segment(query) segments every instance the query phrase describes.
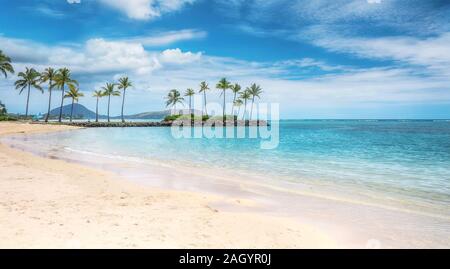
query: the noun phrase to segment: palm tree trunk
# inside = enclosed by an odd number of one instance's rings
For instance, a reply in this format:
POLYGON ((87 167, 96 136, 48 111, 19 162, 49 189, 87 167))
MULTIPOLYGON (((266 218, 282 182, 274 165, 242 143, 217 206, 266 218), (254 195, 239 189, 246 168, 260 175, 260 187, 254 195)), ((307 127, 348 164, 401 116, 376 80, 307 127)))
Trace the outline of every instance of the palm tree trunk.
POLYGON ((206 108, 207 103, 206 96, 206 91, 204 91, 204 103, 205 115, 208 115, 207 110, 207 106, 206 108))
POLYGON ((191 102, 192 96, 189 96, 189 110, 191 121, 191 125, 193 125, 194 119, 192 110, 191 106, 191 102))
POLYGON ((124 112, 124 104, 125 100, 126 88, 124 88, 123 98, 122 105, 121 114, 122 122, 126 122, 124 120, 123 110, 124 112))
POLYGON ((247 103, 247 99, 245 99, 244 102, 244 111, 242 119, 245 120, 247 105, 246 107, 247 103))
POLYGON ((64 98, 65 89, 64 88, 64 83, 62 86, 62 92, 61 103, 59 117, 59 122, 63 121, 62 120, 62 113, 64 98))
POLYGON ((112 95, 108 95, 108 113, 107 111, 108 118, 108 122, 110 122, 110 96, 112 95))
POLYGON ((29 104, 30 90, 30 86, 31 86, 29 83, 28 88, 27 98, 26 109, 26 113, 25 118, 29 117, 28 116, 28 108, 29 104))
POLYGON ((237 93, 234 93, 233 101, 232 110, 232 114, 234 117, 234 110, 235 106, 236 96, 237 93))
POLYGON ((98 109, 99 97, 97 97, 96 106, 96 122, 98 122, 98 109))
POLYGON ((252 113, 254 102, 254 96, 252 99, 251 111, 250 116, 250 121, 252 118, 252 113))
POLYGON ((225 113, 225 100, 226 102, 225 93, 225 89, 223 92, 224 99, 223 97, 223 125, 225 125, 226 118, 225 113))
POLYGON ((48 112, 45 119, 45 122, 48 122, 50 112, 51 104, 52 89, 51 88, 52 80, 50 80, 49 89, 49 97, 48 112))
POLYGON ((74 100, 72 97, 71 111, 70 118, 70 122, 72 122, 73 110, 74 104, 74 100))

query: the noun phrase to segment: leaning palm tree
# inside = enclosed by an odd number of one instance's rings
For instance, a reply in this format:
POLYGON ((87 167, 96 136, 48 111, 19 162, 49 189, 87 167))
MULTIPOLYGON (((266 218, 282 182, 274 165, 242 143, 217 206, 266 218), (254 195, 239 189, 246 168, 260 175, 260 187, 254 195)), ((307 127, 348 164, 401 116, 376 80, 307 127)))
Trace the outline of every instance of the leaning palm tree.
POLYGON ((244 113, 242 118, 243 120, 246 119, 247 109, 247 99, 248 101, 251 97, 250 93, 246 90, 240 94, 240 99, 244 101, 244 113))
POLYGON ((78 101, 79 97, 85 96, 84 95, 84 94, 80 92, 78 88, 77 89, 75 85, 69 85, 69 91, 65 94, 65 98, 71 98, 72 100, 71 107, 70 122, 72 122, 73 113, 74 103, 78 101))
MULTIPOLYGON (((206 91, 210 89, 209 88, 208 84, 204 81, 200 83, 200 88, 199 93, 203 93, 204 101, 204 107, 205 115, 208 115, 206 106, 207 102, 206 97, 206 91)), ((202 117, 203 115, 203 109, 202 111, 202 117)))
POLYGON ((243 105, 243 100, 239 98, 235 100, 233 104, 236 109, 237 106, 238 110, 236 115, 235 110, 233 113, 234 116, 235 114, 237 118, 238 114, 239 116, 241 106, 243 105))
POLYGON ((235 105, 237 94, 241 91, 241 87, 238 83, 234 83, 236 84, 230 86, 230 88, 232 91, 234 95, 233 98, 233 102, 232 109, 233 121, 236 122, 236 119, 234 113, 235 109, 235 105))
POLYGON ((120 91, 115 90, 115 88, 116 84, 112 83, 106 83, 106 86, 102 87, 104 96, 108 96, 108 108, 107 112, 108 122, 110 122, 110 102, 111 96, 120 96, 120 91))
POLYGON ((250 116, 250 120, 252 119, 252 115, 253 105, 256 97, 260 98, 260 94, 262 93, 262 90, 260 86, 255 84, 253 84, 247 88, 247 90, 252 98, 252 102, 250 116))
POLYGON ((123 98, 122 103, 121 114, 122 122, 126 122, 124 120, 123 110, 124 112, 124 106, 126 90, 127 88, 132 87, 132 85, 131 81, 129 81, 128 77, 122 77, 124 78, 120 78, 119 81, 118 88, 123 90, 123 98))
POLYGON ((58 72, 54 70, 55 69, 48 67, 50 68, 46 68, 44 72, 41 73, 41 81, 44 83, 48 81, 49 83, 48 91, 49 91, 48 111, 45 118, 45 122, 49 122, 48 121, 50 114, 51 102, 52 92, 52 88, 55 86, 53 82, 55 81, 55 78, 58 73, 58 72))
POLYGON ((225 104, 226 98, 225 94, 226 90, 230 88, 231 86, 230 82, 225 79, 227 78, 223 78, 217 83, 216 88, 220 89, 222 91, 221 96, 223 93, 223 123, 224 125, 226 120, 225 111, 225 104))
POLYGON ((97 101, 96 99, 96 122, 98 122, 98 109, 99 99, 104 96, 104 93, 102 91, 98 90, 96 90, 95 92, 94 90, 93 97, 96 97, 97 101))
POLYGON ((11 59, 7 56, 0 50, 0 70, 3 74, 7 79, 7 72, 14 74, 14 70, 11 64, 11 59))
POLYGON ((181 95, 179 91, 175 89, 172 89, 168 94, 166 98, 167 99, 166 103, 166 107, 167 107, 171 106, 176 112, 176 107, 177 103, 183 104, 184 99, 181 95))
POLYGON ((69 69, 65 68, 58 69, 58 73, 55 77, 55 86, 61 89, 62 93, 61 98, 61 102, 59 116, 59 120, 57 121, 61 122, 62 120, 62 111, 64 103, 65 89, 66 85, 70 87, 77 85, 78 87, 78 82, 75 80, 71 78, 71 74, 69 69))
POLYGON ((22 79, 16 80, 15 85, 16 89, 20 89, 19 95, 20 94, 21 94, 25 88, 28 88, 27 94, 27 98, 26 109, 25 117, 28 117, 28 111, 30 92, 31 87, 35 88, 43 93, 43 90, 39 84, 40 82, 40 73, 38 72, 33 68, 29 69, 27 67, 25 72, 21 72, 17 75, 22 79))
POLYGON ((232 111, 234 111, 234 104, 236 100, 237 95, 241 90, 241 86, 239 84, 235 83, 234 85, 231 85, 230 89, 231 89, 234 95, 233 98, 233 104, 232 111))

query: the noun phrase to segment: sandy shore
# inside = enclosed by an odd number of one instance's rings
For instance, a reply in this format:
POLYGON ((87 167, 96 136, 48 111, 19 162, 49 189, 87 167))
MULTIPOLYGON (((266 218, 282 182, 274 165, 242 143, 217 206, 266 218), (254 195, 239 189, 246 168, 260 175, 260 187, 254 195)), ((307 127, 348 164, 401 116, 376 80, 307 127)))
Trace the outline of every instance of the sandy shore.
MULTIPOLYGON (((216 209, 212 204, 225 200, 230 203, 229 198, 205 194, 162 190, 138 185, 110 173, 59 160, 41 158, 0 144, 0 248, 321 248, 336 247, 336 242, 324 233, 314 228, 290 219, 266 216, 261 214, 228 212, 216 209)), ((75 127, 0 122, 0 136, 23 133, 47 132, 69 130, 75 127)), ((231 202, 238 206, 251 206, 253 202, 237 198, 231 202)))

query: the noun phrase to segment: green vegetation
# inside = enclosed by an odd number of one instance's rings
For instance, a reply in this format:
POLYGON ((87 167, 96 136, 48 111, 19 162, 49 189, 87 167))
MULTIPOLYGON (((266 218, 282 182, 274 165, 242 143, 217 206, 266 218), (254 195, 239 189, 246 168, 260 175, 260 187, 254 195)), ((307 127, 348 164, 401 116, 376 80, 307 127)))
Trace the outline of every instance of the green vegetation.
POLYGON ((124 110, 125 96, 127 88, 132 87, 132 85, 131 81, 129 81, 128 77, 123 77, 119 79, 118 88, 123 90, 123 96, 122 103, 121 114, 122 122, 125 122, 124 117, 124 110))
POLYGON ((40 80, 40 73, 38 72, 33 68, 30 69, 27 67, 25 72, 21 72, 17 75, 22 79, 17 80, 15 83, 15 87, 20 90, 19 94, 21 94, 26 87, 27 89, 27 93, 26 112, 25 117, 29 116, 28 115, 29 100, 31 87, 35 88, 43 93, 43 91, 40 85, 39 86, 40 80))
POLYGON ((172 89, 168 94, 166 98, 167 99, 166 103, 166 107, 167 107, 171 106, 176 112, 176 107, 177 103, 183 104, 184 99, 181 95, 179 91, 175 89, 172 89))
POLYGON ((222 106, 223 112, 223 122, 227 121, 226 120, 225 112, 226 110, 226 90, 231 88, 231 84, 230 83, 226 78, 222 78, 216 85, 216 88, 222 91, 221 95, 223 95, 223 108, 222 106))
POLYGON ((66 93, 65 98, 71 98, 72 100, 71 107, 70 122, 72 122, 73 113, 73 109, 74 103, 78 101, 80 96, 81 97, 85 95, 84 94, 80 92, 78 88, 77 89, 74 85, 70 85, 69 87, 69 91, 66 93))
POLYGON ((256 97, 260 98, 260 94, 262 93, 262 90, 258 84, 257 86, 255 83, 250 86, 251 87, 247 87, 246 91, 249 93, 252 98, 252 102, 250 116, 250 121, 252 118, 252 114, 254 102, 256 97))
POLYGON ((0 71, 4 76, 6 79, 8 73, 14 74, 14 69, 11 64, 11 59, 7 56, 0 50, 0 71))
POLYGON ((104 96, 104 93, 102 91, 96 90, 95 92, 94 90, 93 97, 96 97, 96 122, 98 122, 98 109, 99 99, 104 96))
POLYGON ((45 118, 45 122, 48 122, 49 117, 50 113, 51 105, 52 89, 55 85, 53 83, 57 74, 57 73, 54 69, 49 67, 50 68, 45 69, 45 71, 41 73, 41 82, 44 83, 48 81, 49 82, 49 86, 48 88, 49 92, 48 111, 45 118))
POLYGON ((108 105, 107 114, 108 122, 110 122, 110 102, 111 96, 120 96, 120 91, 115 90, 115 88, 116 84, 112 83, 106 83, 106 86, 102 87, 104 96, 108 96, 108 105))
POLYGON ((71 74, 69 69, 65 68, 61 68, 63 69, 59 69, 57 74, 55 77, 55 86, 57 86, 62 92, 60 110, 59 116, 59 120, 57 121, 61 122, 62 120, 62 110, 64 103, 65 91, 65 87, 66 85, 70 86, 68 87, 77 85, 78 87, 78 82, 75 80, 71 78, 71 74))
POLYGON ((205 115, 208 115, 206 106, 207 102, 206 95, 206 91, 210 89, 209 88, 208 84, 204 81, 200 83, 200 88, 199 93, 203 93, 204 101, 204 111, 205 113, 203 114, 203 110, 202 109, 202 114, 205 115))

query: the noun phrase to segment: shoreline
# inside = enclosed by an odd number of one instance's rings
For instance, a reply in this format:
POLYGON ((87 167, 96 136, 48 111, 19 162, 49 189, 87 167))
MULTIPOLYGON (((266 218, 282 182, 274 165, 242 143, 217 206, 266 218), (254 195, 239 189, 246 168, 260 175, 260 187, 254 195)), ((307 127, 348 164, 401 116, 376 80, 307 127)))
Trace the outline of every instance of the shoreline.
MULTIPOLYGON (((79 248, 242 248, 333 248, 338 247, 335 240, 322 231, 289 218, 277 217, 256 213, 227 212, 216 208, 212 204, 231 203, 229 198, 209 194, 169 190, 148 187, 124 180, 112 173, 65 161, 40 157, 0 144, 0 168, 2 172, 0 179, 0 193, 3 198, 0 204, 0 212, 5 218, 0 219, 0 248, 79 248)), ((25 123, 0 123, 0 136, 16 134, 28 134, 78 129, 74 127, 50 125, 36 125, 25 123)), ((253 202, 237 198, 232 201, 234 207, 253 206, 253 202)))

